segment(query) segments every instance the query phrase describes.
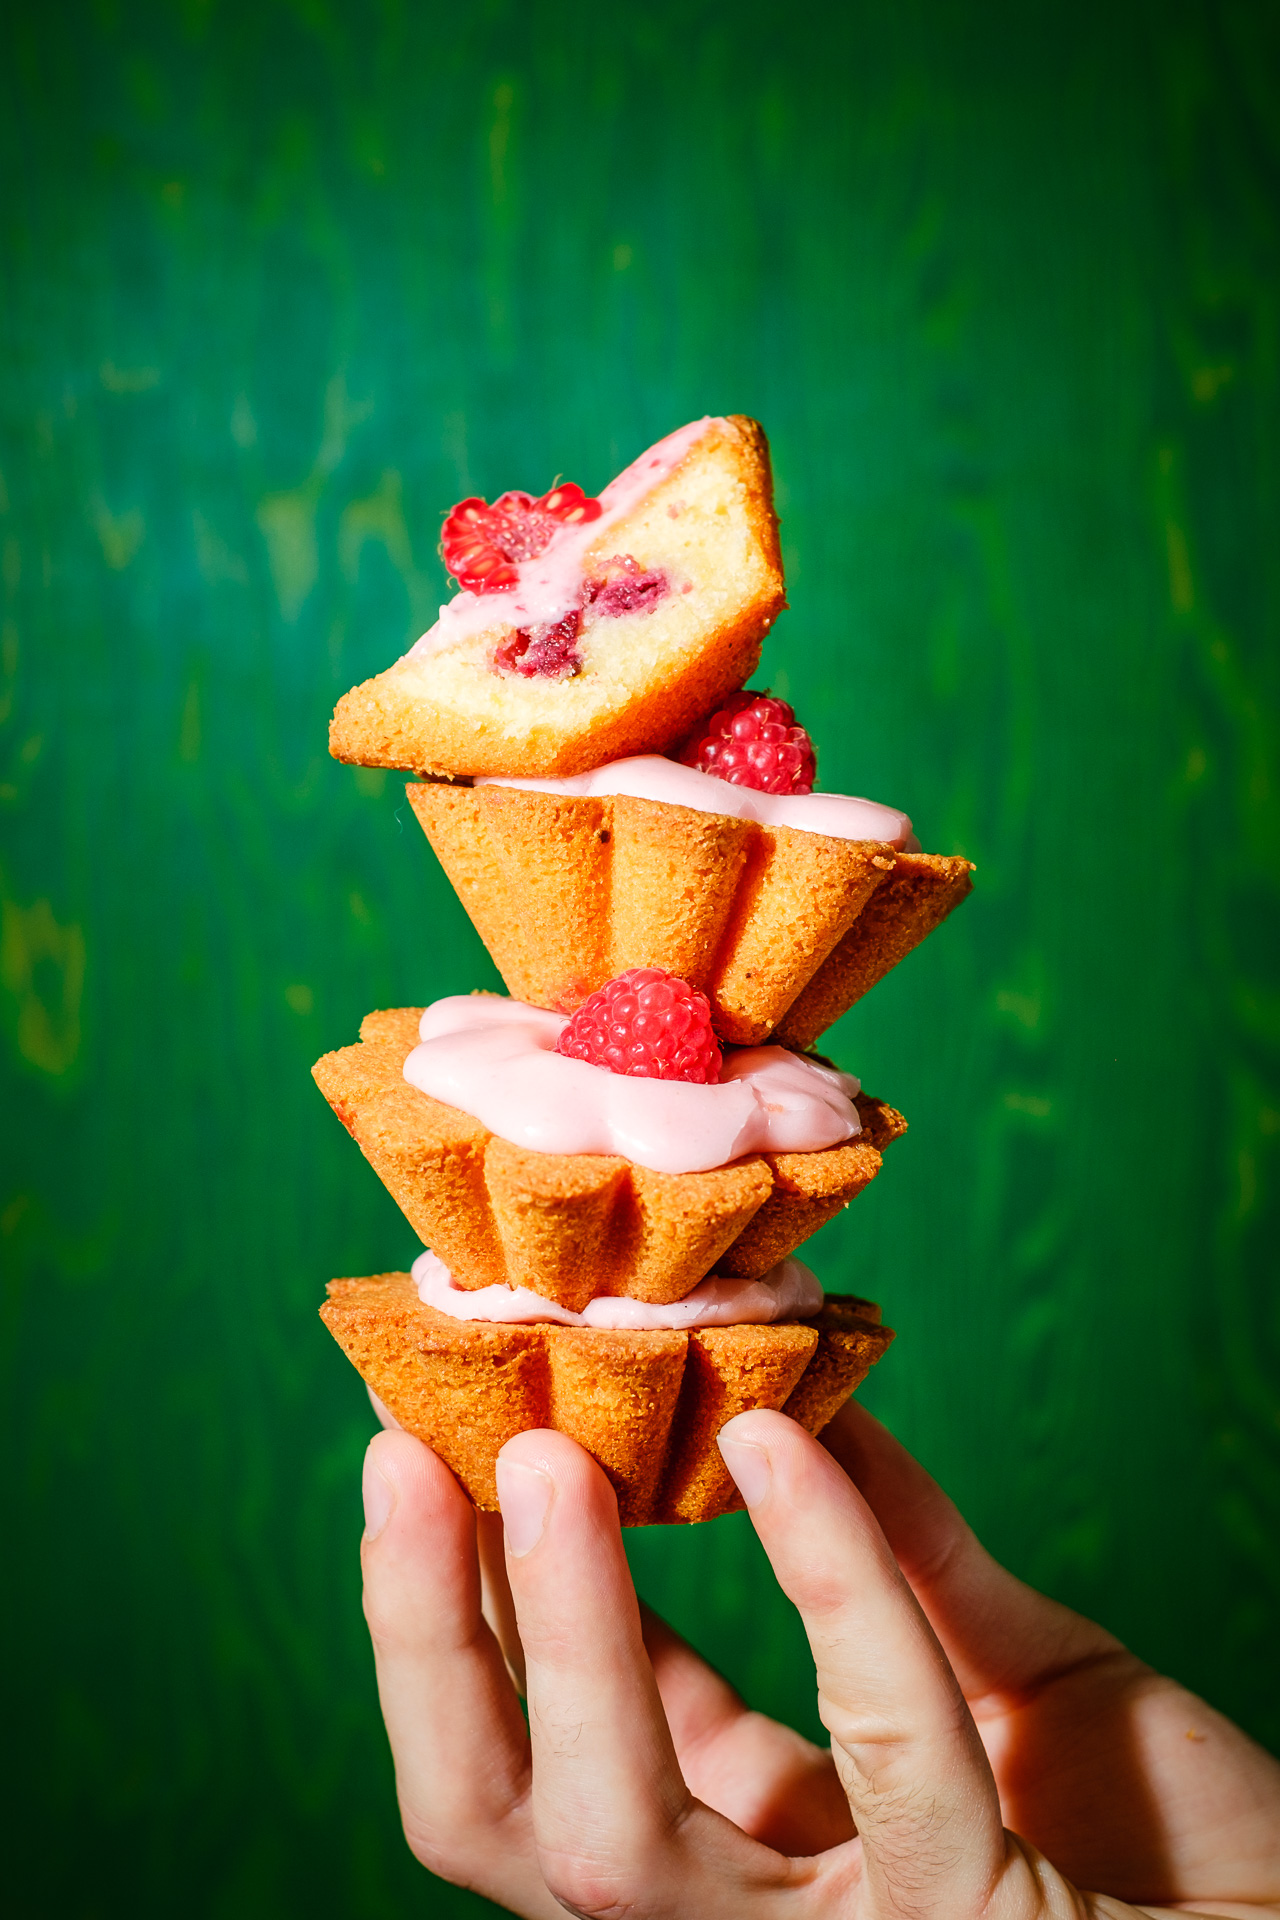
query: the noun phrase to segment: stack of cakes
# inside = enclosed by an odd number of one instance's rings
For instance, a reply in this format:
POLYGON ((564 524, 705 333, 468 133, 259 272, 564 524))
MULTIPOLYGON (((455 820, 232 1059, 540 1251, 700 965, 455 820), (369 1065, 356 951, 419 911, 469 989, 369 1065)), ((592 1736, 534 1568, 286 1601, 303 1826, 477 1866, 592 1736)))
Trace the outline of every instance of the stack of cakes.
POLYGON ((337 758, 421 774, 407 790, 418 819, 513 997, 480 994, 367 1016, 358 1044, 325 1056, 313 1071, 322 1091, 427 1247, 411 1272, 333 1281, 322 1316, 387 1415, 438 1451, 480 1508, 496 1510, 495 1455, 516 1431, 552 1426, 585 1445, 611 1477, 624 1524, 702 1521, 738 1504, 714 1441, 725 1421, 750 1407, 779 1408, 818 1433, 891 1340, 871 1302, 827 1295, 794 1251, 874 1178, 903 1118, 811 1050, 819 1035, 945 917, 970 889, 967 861, 922 854, 902 813, 813 789, 813 747, 786 704, 742 687, 785 600, 766 440, 754 421, 700 420, 661 441, 593 500, 575 486, 460 503, 444 522, 443 555, 461 590, 408 656, 340 701, 330 737, 337 758))

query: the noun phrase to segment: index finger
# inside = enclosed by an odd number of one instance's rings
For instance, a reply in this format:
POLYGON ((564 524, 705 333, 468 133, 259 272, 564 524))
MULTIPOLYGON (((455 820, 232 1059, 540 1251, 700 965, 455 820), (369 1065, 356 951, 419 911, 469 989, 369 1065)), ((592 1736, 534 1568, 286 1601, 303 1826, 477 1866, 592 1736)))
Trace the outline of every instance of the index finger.
POLYGON ((362 1546, 366 1614, 374 1649, 380 1699, 393 1756, 406 1840, 421 1862, 447 1879, 481 1886, 485 1893, 526 1913, 553 1911, 536 1869, 528 1801, 529 1752, 523 1718, 496 1640, 482 1619, 474 1510, 447 1467, 420 1442, 403 1432, 386 1432, 371 1441, 365 1464, 366 1531, 362 1546))

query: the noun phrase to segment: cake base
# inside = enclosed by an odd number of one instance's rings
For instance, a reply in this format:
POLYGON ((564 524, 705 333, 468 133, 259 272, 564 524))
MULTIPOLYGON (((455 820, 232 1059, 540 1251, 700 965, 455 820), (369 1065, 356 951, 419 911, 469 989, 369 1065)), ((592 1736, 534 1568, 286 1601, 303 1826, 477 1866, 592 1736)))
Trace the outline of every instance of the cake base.
POLYGON ((801 1322, 670 1331, 623 1332, 541 1325, 517 1326, 456 1320, 422 1304, 408 1273, 332 1281, 321 1318, 373 1392, 403 1428, 437 1451, 481 1511, 498 1511, 494 1463, 503 1444, 520 1431, 552 1427, 583 1445, 601 1465, 616 1490, 623 1525, 695 1523, 742 1507, 715 1443, 718 1432, 736 1414, 758 1408, 781 1409, 814 1435, 822 1430, 887 1348, 894 1334, 879 1323, 879 1308, 860 1298, 829 1298, 820 1314, 801 1322))
POLYGON ((971 891, 971 862, 960 857, 899 852, 881 842, 859 842, 627 796, 578 796, 487 786, 470 788, 432 782, 407 787, 408 798, 438 858, 514 998, 566 1014, 631 966, 660 966, 707 994, 717 1035, 737 1045, 760 1045, 772 1035, 803 1050, 933 931, 971 891))
POLYGON ((895 855, 884 843, 854 841, 628 796, 589 797, 489 786, 466 788, 431 781, 406 788, 415 815, 514 998, 569 1013, 606 983, 632 966, 659 966, 707 994, 717 1035, 736 1044, 757 1045, 766 1039, 894 870, 895 855))
POLYGON ((549 1154, 516 1147, 492 1134, 472 1116, 434 1100, 404 1080, 403 1062, 417 1040, 420 1009, 398 1009, 366 1015, 359 1044, 324 1056, 313 1069, 316 1082, 424 1243, 441 1257, 458 1286, 468 1289, 497 1284, 524 1287, 577 1312, 596 1294, 623 1294, 659 1305, 681 1299, 713 1269, 728 1277, 759 1278, 849 1204, 880 1171, 882 1151, 907 1129, 897 1111, 861 1093, 856 1099, 863 1131, 851 1141, 815 1152, 754 1154, 721 1168, 681 1176, 652 1172, 617 1156, 549 1154))
POLYGON ((833 948, 779 1022, 774 1039, 803 1052, 937 928, 971 891, 973 864, 963 857, 894 853, 894 870, 870 896, 847 932, 833 948))

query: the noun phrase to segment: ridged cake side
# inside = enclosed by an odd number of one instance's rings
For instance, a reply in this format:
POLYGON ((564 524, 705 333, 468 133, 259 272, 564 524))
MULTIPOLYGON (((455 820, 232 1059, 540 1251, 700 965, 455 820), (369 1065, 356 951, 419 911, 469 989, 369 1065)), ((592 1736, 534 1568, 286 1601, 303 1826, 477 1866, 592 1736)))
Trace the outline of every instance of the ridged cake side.
POLYGON ((716 1517, 741 1505, 715 1444, 719 1430, 734 1414, 760 1407, 783 1410, 813 1434, 821 1431, 887 1348, 894 1334, 879 1324, 879 1309, 865 1300, 832 1298, 812 1320, 775 1325, 714 1328, 691 1333, 622 1333, 548 1326, 502 1327, 454 1320, 422 1305, 409 1274, 332 1281, 321 1317, 363 1378, 401 1426, 438 1452, 480 1509, 497 1511, 494 1465, 502 1445, 517 1432, 549 1426, 580 1442, 599 1461, 616 1489, 623 1524, 692 1523, 716 1517))
POLYGON ((896 855, 881 842, 854 842, 633 797, 578 797, 498 787, 467 788, 427 782, 406 790, 427 837, 514 998, 570 1013, 598 988, 632 966, 661 966, 707 994, 718 1034, 736 1044, 757 1044, 776 1028, 815 974, 894 873, 896 855))
POLYGON ((972 891, 973 864, 963 857, 897 853, 893 872, 863 906, 850 928, 789 1007, 778 1026, 777 1039, 801 1049, 812 1046, 816 1039, 931 933, 972 891))
POLYGON ((458 1109, 437 1102, 403 1080, 403 1062, 416 1040, 420 1009, 402 1009, 368 1015, 359 1044, 324 1056, 312 1070, 320 1088, 425 1244, 435 1251, 464 1289, 503 1283, 527 1288, 576 1312, 600 1293, 622 1294, 661 1305, 682 1298, 713 1268, 738 1277, 759 1277, 829 1220, 879 1173, 883 1150, 907 1125, 892 1108, 860 1095, 864 1133, 846 1144, 816 1152, 754 1155, 707 1173, 658 1174, 617 1156, 544 1154, 515 1147, 458 1109))

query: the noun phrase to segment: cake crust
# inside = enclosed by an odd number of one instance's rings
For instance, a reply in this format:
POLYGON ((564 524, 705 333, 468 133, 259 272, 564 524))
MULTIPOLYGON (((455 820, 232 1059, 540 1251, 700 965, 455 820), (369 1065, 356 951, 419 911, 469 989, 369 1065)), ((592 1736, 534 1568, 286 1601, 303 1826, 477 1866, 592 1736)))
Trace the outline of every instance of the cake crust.
POLYGON ((312 1070, 320 1089, 425 1244, 435 1251, 464 1290, 500 1283, 525 1287, 576 1312, 602 1292, 664 1305, 682 1298, 714 1267, 734 1277, 759 1277, 798 1246, 877 1177, 884 1148, 907 1129, 905 1119, 884 1103, 859 1095, 863 1133, 840 1146, 803 1154, 757 1154, 707 1172, 673 1175, 653 1172, 618 1156, 538 1154, 513 1146, 458 1109, 437 1102, 404 1080, 402 1064, 416 1042, 420 1009, 396 1009, 366 1016, 359 1044, 325 1055, 312 1070))
POLYGON ((819 1433, 886 1350, 894 1333, 880 1324, 878 1307, 860 1298, 830 1298, 819 1314, 803 1322, 707 1329, 692 1333, 599 1331, 550 1326, 498 1326, 452 1320, 421 1303, 409 1274, 394 1273, 331 1282, 321 1318, 366 1382, 400 1425, 437 1451, 481 1510, 498 1511, 494 1465, 500 1448, 517 1432, 549 1426, 580 1442, 599 1461, 616 1489, 623 1525, 698 1522, 742 1506, 715 1444, 719 1429, 736 1413, 760 1407, 782 1410, 812 1433, 819 1433))
POLYGON ((786 1044, 805 1049, 929 935, 971 893, 974 864, 962 857, 899 853, 894 855, 894 868, 786 1011, 778 1026, 777 1037, 786 1044))
POLYGON ((707 994, 718 1034, 735 1044, 758 1044, 780 1025, 789 1008, 892 875, 898 856, 882 842, 858 842, 627 796, 568 796, 512 788, 421 783, 406 788, 416 816, 514 998, 569 1013, 601 986, 631 966, 660 966, 707 994))

